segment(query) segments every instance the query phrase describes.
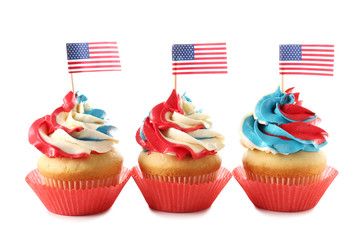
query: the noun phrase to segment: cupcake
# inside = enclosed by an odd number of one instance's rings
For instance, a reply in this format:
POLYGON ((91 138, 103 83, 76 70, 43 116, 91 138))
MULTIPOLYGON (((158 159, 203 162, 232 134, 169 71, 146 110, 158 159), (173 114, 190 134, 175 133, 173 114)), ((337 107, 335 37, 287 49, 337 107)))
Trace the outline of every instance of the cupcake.
MULTIPOLYGON (((179 186, 189 189, 204 185, 209 186, 219 180, 223 182, 224 170, 221 166, 222 158, 218 155, 218 151, 224 147, 224 137, 217 132, 210 129, 211 123, 209 120, 209 116, 200 110, 196 110, 195 106, 189 98, 184 94, 181 98, 174 89, 168 100, 155 106, 143 122, 136 134, 136 140, 142 147, 138 160, 140 171, 138 168, 134 168, 135 178, 146 199, 151 207, 159 210, 181 212, 201 210, 197 207, 190 206, 185 203, 182 204, 182 208, 171 201, 181 198, 175 194, 180 194, 179 186), (166 199, 169 193, 157 193, 154 184, 161 184, 172 187, 165 191, 173 191, 174 199, 166 199), (155 205, 160 201, 151 202, 148 198, 162 198, 162 201, 172 206, 168 208, 160 205, 155 205), (145 180, 146 184, 141 186, 141 179, 145 180), (153 195, 150 197, 145 195, 147 194, 153 195)), ((206 196, 202 196, 206 202, 206 207, 209 207, 216 197, 207 201, 206 196)), ((192 197, 201 197, 195 192, 188 194, 187 198, 192 197)), ((216 190, 219 190, 217 194, 221 191, 222 187, 216 190)))
POLYGON ((211 125, 208 115, 196 110, 194 105, 189 98, 184 95, 181 97, 174 90, 167 101, 159 104, 152 109, 149 115, 138 130, 136 136, 136 140, 143 148, 138 158, 139 166, 145 178, 156 179, 162 181, 181 182, 202 183, 212 181, 216 179, 217 173, 221 166, 221 159, 217 152, 224 147, 223 141, 224 137, 220 134, 210 129, 211 125))
MULTIPOLYGON (((306 186, 318 183, 321 185, 329 170, 326 165, 327 161, 325 153, 320 149, 327 144, 326 139, 328 135, 326 131, 316 126, 320 121, 316 114, 302 106, 302 101, 299 100, 299 93, 294 93, 292 87, 283 93, 279 87, 275 92, 265 96, 257 103, 254 114, 250 114, 243 119, 240 129, 241 143, 247 150, 242 157, 243 169, 247 179, 259 183, 263 183, 274 184, 278 187, 285 186, 296 188, 296 186, 306 186)), ((260 197, 256 194, 252 195, 254 189, 249 189, 251 197, 260 197)), ((269 208, 284 210, 281 205, 269 208)), ((263 193, 272 188, 266 188, 260 191, 263 193)), ((290 207, 289 212, 297 208, 291 208, 290 207)), ((262 206, 260 202, 260 207, 267 208, 262 206)), ((239 181, 239 174, 237 178, 239 181)), ((275 194, 272 196, 279 196, 275 194)))
POLYGON ((240 131, 242 145, 248 149, 243 156, 243 165, 248 177, 255 180, 259 175, 261 180, 270 181, 280 180, 281 182, 296 178, 303 178, 304 182, 292 183, 295 184, 303 184, 318 181, 321 174, 325 169, 326 165, 326 156, 320 148, 327 144, 326 137, 328 136, 327 132, 315 125, 321 121, 315 113, 301 106, 302 101, 299 101, 299 93, 292 93, 292 89, 287 90, 284 94, 279 87, 275 92, 265 96, 257 103, 254 114, 246 116, 243 120, 240 131))
MULTIPOLYGON (((127 170, 123 168, 123 157, 119 151, 113 147, 118 141, 109 133, 117 128, 106 124, 105 116, 105 110, 91 108, 88 100, 84 95, 80 95, 70 92, 65 96, 63 105, 55 110, 51 115, 47 115, 35 121, 31 126, 29 132, 29 142, 37 148, 43 154, 39 159, 37 164, 38 168, 34 173, 42 180, 37 180, 40 185, 63 190, 65 195, 72 190, 79 192, 81 190, 95 190, 91 193, 95 196, 96 191, 102 188, 110 189, 119 185, 124 179, 120 179, 122 173, 128 175, 127 170)), ((84 214, 93 213, 94 209, 90 211, 83 211, 84 214)), ((92 205, 91 199, 87 199, 92 205)))

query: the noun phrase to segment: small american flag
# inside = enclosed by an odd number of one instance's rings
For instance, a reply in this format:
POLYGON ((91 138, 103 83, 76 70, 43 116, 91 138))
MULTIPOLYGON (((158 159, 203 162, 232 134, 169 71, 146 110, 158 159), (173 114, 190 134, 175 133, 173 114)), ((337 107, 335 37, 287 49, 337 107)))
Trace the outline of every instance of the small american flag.
POLYGON ((117 42, 91 42, 87 43, 67 43, 66 46, 67 51, 68 67, 69 73, 91 72, 104 71, 121 71, 120 59, 117 44, 117 42))
POLYGON ((174 44, 172 47, 172 65, 173 75, 184 74, 227 74, 227 60, 226 43, 203 43, 201 44, 174 44))
POLYGON ((280 45, 279 50, 279 69, 281 75, 310 75, 329 76, 333 76, 334 64, 334 45, 314 45, 287 44, 285 45, 280 45))

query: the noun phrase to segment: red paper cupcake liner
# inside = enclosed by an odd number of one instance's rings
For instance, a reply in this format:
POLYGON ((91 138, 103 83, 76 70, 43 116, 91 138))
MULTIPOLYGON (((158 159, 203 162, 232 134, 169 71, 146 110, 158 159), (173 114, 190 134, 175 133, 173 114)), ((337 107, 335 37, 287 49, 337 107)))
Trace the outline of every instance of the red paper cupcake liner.
POLYGON ((213 181, 218 178, 217 177, 220 170, 220 169, 216 171, 215 172, 198 176, 186 177, 171 177, 155 175, 147 174, 143 172, 142 173, 142 177, 148 179, 160 181, 165 182, 179 183, 190 184, 195 184, 208 183, 213 181))
POLYGON ((132 172, 133 177, 150 208, 161 211, 178 213, 193 212, 202 210, 210 207, 232 176, 230 171, 225 168, 221 167, 216 180, 212 182, 199 184, 173 183, 154 180, 143 178, 141 170, 137 167, 133 167, 132 172))
POLYGON ((287 185, 281 184, 260 182, 247 179, 245 171, 241 165, 232 171, 235 178, 239 183, 249 198, 255 206, 261 208, 273 211, 286 212, 295 212, 308 210, 314 208, 320 200, 324 193, 338 174, 337 170, 329 166, 327 166, 320 181, 304 185, 287 185))
POLYGON ((47 186, 59 188, 72 190, 73 189, 88 189, 92 188, 116 186, 120 181, 120 177, 121 173, 117 174, 117 175, 102 179, 83 181, 68 181, 58 180, 46 177, 40 174, 40 176, 42 180, 42 184, 47 186))
POLYGON ((257 182, 281 184, 290 186, 291 185, 306 185, 308 184, 317 182, 323 179, 323 174, 324 172, 312 176, 300 177, 287 178, 283 177, 272 177, 262 176, 245 170, 247 180, 252 180, 257 182))
POLYGON ((116 186, 91 188, 87 189, 74 189, 70 190, 47 186, 43 184, 41 176, 37 169, 33 170, 26 176, 25 180, 33 190, 48 210, 53 213, 61 215, 73 216, 88 215, 98 213, 106 210, 110 208, 129 179, 131 175, 131 171, 123 166, 120 176, 120 181, 116 186))

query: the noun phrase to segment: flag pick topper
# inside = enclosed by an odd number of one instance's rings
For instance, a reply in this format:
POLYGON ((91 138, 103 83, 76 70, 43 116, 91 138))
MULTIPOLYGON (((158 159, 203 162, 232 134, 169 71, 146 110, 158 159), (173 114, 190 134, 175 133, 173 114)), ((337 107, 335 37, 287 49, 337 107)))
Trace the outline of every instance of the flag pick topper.
POLYGON ((69 73, 95 72, 102 71, 121 71, 120 59, 117 44, 117 42, 91 42, 87 43, 67 43, 66 46, 68 63, 68 67, 69 73))
POLYGON ((279 65, 280 75, 308 75, 329 76, 333 76, 334 64, 334 45, 318 45, 314 44, 310 45, 300 44, 288 44, 284 45, 279 45, 279 65))
POLYGON ((172 47, 172 67, 173 75, 177 75, 192 74, 227 74, 227 58, 226 43, 202 43, 200 44, 174 44, 172 47))

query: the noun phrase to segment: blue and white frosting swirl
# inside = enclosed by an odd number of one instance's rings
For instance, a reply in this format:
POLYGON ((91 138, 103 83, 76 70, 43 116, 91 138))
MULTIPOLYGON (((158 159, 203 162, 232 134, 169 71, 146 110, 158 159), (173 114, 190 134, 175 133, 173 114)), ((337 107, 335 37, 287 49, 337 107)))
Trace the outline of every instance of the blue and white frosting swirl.
POLYGON ((294 94, 289 91, 283 93, 279 87, 275 92, 265 96, 257 103, 254 114, 250 114, 244 117, 240 129, 241 142, 245 147, 273 153, 289 154, 301 151, 307 151, 312 152, 319 151, 319 149, 327 144, 325 137, 328 134, 320 128, 314 126, 319 120, 316 114, 300 106, 300 101, 298 101, 298 94, 294 94), (287 113, 285 109, 292 110, 287 113))

